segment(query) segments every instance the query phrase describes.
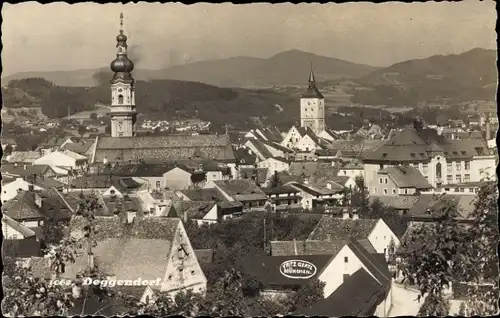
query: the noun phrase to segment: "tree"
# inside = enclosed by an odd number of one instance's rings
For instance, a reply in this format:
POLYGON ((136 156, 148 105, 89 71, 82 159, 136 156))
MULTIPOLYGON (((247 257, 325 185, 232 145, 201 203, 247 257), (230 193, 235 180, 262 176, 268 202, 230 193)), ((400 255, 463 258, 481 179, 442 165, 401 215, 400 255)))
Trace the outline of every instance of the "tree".
POLYGON ((81 124, 78 128, 78 134, 82 135, 80 136, 83 137, 87 131, 87 127, 86 127, 82 125, 81 124))
POLYGON ((376 219, 380 218, 383 220, 396 236, 400 237, 406 232, 407 226, 407 221, 404 217, 400 215, 398 211, 394 208, 383 204, 378 200, 373 201, 369 208, 368 212, 366 215, 367 218, 371 218, 376 219))
POLYGON ((365 186, 363 177, 357 177, 355 178, 356 186, 351 190, 350 195, 350 203, 353 208, 357 209, 359 215, 365 217, 369 212, 369 206, 368 191, 365 186))
POLYGON ((318 279, 314 279, 309 282, 301 287, 293 296, 290 306, 291 306, 289 311, 292 312, 298 309, 310 307, 324 298, 324 291, 325 283, 318 279))
POLYGON ((398 252, 403 259, 402 268, 405 280, 411 284, 416 284, 420 290, 420 297, 427 296, 421 313, 429 315, 441 315, 448 307, 447 301, 443 292, 445 287, 461 282, 470 282, 465 312, 469 315, 488 315, 495 314, 498 310, 498 260, 496 254, 498 239, 497 221, 498 207, 496 203, 498 196, 496 185, 490 181, 482 187, 478 195, 472 215, 474 223, 467 225, 458 223, 455 218, 458 214, 456 203, 451 201, 441 207, 439 211, 434 211, 441 217, 434 223, 424 224, 414 227, 402 243, 398 252), (478 288, 486 282, 491 282, 491 288, 478 288))
POLYGON ((64 223, 51 218, 46 220, 45 221, 42 227, 44 244, 45 243, 46 244, 52 245, 53 244, 57 244, 63 239, 64 235, 64 223))
POLYGON ((277 171, 274 171, 274 174, 271 176, 270 181, 270 187, 274 188, 280 186, 281 186, 282 183, 279 177, 279 175, 277 171))

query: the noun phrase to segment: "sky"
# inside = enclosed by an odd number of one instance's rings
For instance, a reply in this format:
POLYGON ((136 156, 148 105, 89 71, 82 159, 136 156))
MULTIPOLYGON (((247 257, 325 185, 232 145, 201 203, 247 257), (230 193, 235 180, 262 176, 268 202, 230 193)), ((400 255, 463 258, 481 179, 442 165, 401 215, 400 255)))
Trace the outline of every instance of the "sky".
POLYGON ((283 51, 295 49, 374 66, 387 66, 397 62, 439 54, 458 54, 476 47, 496 49, 496 14, 494 1, 465 0, 461 2, 391 3, 376 4, 365 2, 337 4, 270 4, 262 3, 243 5, 203 3, 188 5, 178 3, 98 4, 88 2, 71 5, 64 3, 41 4, 36 2, 26 2, 18 4, 4 4, 2 10, 2 55, 3 75, 27 71, 90 69, 107 66, 116 55, 115 38, 118 33, 120 12, 124 13, 124 29, 129 38, 129 45, 137 68, 150 69, 160 69, 175 64, 237 56, 269 57, 283 51))

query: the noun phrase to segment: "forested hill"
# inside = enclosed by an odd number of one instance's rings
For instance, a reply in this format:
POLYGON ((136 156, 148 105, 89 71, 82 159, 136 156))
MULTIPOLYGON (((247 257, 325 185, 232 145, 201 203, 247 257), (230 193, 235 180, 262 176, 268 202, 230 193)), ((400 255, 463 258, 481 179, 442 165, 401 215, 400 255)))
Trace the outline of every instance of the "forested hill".
MULTIPOLYGON (((253 125, 253 120, 268 121, 277 123, 291 121, 298 116, 298 96, 290 96, 270 90, 255 90, 222 88, 201 83, 171 80, 154 80, 150 81, 137 81, 136 86, 136 100, 137 110, 142 114, 159 119, 170 119, 177 116, 184 118, 191 118, 197 114, 200 119, 211 121, 214 125, 227 123, 236 127, 240 126, 247 127, 253 125)), ((69 107, 72 113, 84 110, 90 110, 98 103, 110 105, 110 92, 109 83, 104 82, 100 85, 93 87, 67 87, 55 85, 42 78, 32 78, 12 81, 2 90, 5 106, 9 108, 24 107, 41 107, 44 115, 54 118, 67 116, 69 107)))
POLYGON ((352 101, 358 103, 372 105, 384 105, 399 106, 403 105, 414 106, 419 103, 426 102, 441 102, 445 101, 458 102, 476 100, 483 100, 494 101, 496 96, 496 88, 498 75, 496 65, 497 51, 477 48, 460 54, 444 55, 437 55, 422 59, 410 60, 395 64, 389 67, 377 70, 357 80, 366 89, 355 92, 352 101))

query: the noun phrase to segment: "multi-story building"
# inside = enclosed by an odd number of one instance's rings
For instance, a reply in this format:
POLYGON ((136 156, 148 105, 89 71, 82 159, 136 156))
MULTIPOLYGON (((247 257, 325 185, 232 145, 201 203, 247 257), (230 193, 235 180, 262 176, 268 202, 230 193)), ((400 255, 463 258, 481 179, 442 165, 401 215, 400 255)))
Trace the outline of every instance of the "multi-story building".
POLYGON ((435 130, 423 129, 405 128, 390 139, 379 149, 365 154, 363 157, 365 181, 367 185, 375 182, 379 178, 378 171, 391 166, 410 165, 417 169, 434 188, 439 188, 443 185, 466 182, 477 182, 488 178, 495 178, 495 156, 491 154, 484 140, 480 139, 456 140, 447 140, 437 134, 435 130))
POLYGON ((311 129, 317 135, 324 131, 325 127, 325 104, 324 97, 321 93, 316 86, 314 73, 311 66, 310 74, 309 79, 309 85, 306 91, 302 94, 300 102, 301 108, 301 127, 307 127, 311 129))

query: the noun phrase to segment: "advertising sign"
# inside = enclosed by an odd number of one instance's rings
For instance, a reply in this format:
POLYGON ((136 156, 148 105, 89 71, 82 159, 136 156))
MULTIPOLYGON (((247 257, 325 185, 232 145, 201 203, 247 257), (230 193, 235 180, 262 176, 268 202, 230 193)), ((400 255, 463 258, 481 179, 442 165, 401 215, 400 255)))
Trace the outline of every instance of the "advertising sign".
POLYGON ((289 260, 284 262, 280 266, 280 273, 284 276, 288 278, 295 279, 308 279, 312 277, 316 274, 317 270, 316 266, 310 262, 302 260, 289 260))

